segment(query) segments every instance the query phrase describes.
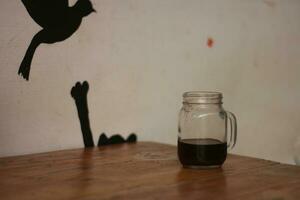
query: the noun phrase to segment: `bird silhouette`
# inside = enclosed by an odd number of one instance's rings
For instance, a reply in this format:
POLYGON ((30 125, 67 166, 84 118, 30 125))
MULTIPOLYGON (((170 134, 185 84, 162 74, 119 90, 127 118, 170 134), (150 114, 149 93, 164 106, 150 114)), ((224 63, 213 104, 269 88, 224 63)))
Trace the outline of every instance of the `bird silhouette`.
POLYGON ((29 80, 29 76, 31 64, 35 51, 39 45, 43 43, 50 44, 62 41, 70 37, 79 27, 81 23, 83 17, 87 16, 93 12, 96 12, 89 0, 79 0, 71 7, 69 7, 68 0, 22 0, 29 14, 37 24, 39 24, 43 29, 36 34, 34 36, 27 50, 19 68, 18 74, 28 81, 29 80))

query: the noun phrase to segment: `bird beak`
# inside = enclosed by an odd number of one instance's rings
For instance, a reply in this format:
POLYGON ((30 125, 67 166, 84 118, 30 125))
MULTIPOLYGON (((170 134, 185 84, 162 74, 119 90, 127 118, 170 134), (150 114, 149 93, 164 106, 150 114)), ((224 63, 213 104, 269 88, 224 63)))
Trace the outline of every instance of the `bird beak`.
POLYGON ((98 13, 97 12, 93 7, 92 12, 98 13))

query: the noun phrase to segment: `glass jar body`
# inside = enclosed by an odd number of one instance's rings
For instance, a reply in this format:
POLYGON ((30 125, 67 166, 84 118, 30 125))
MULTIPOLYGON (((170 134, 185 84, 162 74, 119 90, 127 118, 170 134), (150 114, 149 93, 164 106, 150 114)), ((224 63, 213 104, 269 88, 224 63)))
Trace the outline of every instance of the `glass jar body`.
POLYGON ((196 167, 197 166, 219 166, 223 164, 226 158, 227 152, 227 143, 226 139, 227 133, 227 120, 226 113, 223 108, 221 104, 189 104, 185 103, 180 111, 179 119, 178 134, 178 153, 179 159, 184 166, 196 167))
POLYGON ((222 93, 211 93, 188 93, 184 98, 184 102, 179 114, 178 129, 178 156, 181 163, 186 167, 206 167, 204 168, 221 166, 226 159, 228 147, 232 148, 235 144, 236 138, 236 119, 234 115, 223 108, 222 103, 222 93), (231 132, 228 135, 228 128, 231 132), (230 123, 230 129, 227 124, 230 123))

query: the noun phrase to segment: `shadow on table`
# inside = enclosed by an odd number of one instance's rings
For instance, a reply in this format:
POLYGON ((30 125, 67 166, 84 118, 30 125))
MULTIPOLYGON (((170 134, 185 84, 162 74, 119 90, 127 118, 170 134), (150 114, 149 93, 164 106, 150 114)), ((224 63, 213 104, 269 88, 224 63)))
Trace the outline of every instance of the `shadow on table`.
POLYGON ((93 168, 93 153, 95 152, 90 149, 85 148, 82 152, 80 158, 79 164, 80 170, 72 179, 73 180, 72 185, 72 190, 65 191, 67 192, 71 192, 67 195, 70 195, 68 199, 75 199, 83 195, 84 194, 88 193, 88 189, 92 186, 93 182, 94 174, 91 174, 93 170, 89 170, 93 168))
POLYGON ((178 195, 187 199, 198 199, 201 197, 205 197, 205 199, 214 199, 226 196, 227 190, 227 186, 226 177, 222 168, 210 169, 193 169, 181 168, 176 177, 178 182, 177 189, 178 195))

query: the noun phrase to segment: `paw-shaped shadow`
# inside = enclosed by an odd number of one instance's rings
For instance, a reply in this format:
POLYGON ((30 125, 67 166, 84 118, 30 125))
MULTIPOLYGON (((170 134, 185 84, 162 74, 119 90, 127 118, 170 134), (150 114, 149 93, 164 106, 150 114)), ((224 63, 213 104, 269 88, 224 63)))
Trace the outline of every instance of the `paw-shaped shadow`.
POLYGON ((128 139, 124 139, 121 135, 117 134, 113 135, 112 136, 108 138, 105 133, 103 133, 99 136, 98 145, 99 146, 114 144, 129 143, 133 143, 137 141, 137 136, 133 133, 130 134, 127 138, 128 139))
POLYGON ((79 82, 76 83, 75 86, 72 87, 71 92, 71 96, 76 100, 83 99, 87 97, 87 94, 89 89, 89 85, 87 81, 84 81, 82 84, 79 82))

